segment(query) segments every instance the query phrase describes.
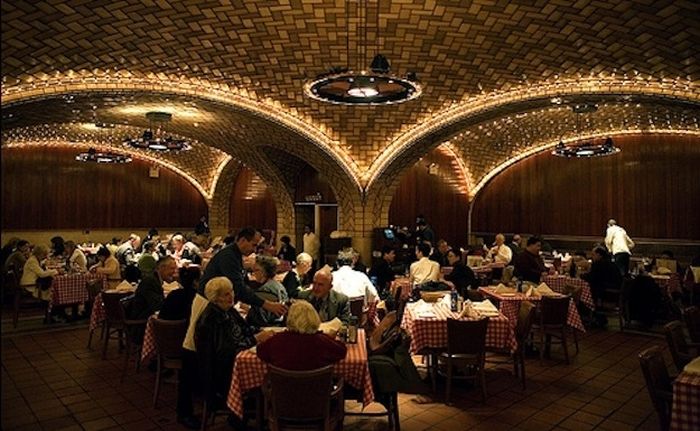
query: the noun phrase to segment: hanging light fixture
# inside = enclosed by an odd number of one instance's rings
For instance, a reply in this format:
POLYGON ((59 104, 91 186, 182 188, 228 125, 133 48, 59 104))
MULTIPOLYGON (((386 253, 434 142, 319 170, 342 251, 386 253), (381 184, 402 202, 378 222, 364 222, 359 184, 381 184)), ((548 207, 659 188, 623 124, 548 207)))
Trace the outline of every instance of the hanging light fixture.
POLYGON ((80 153, 75 159, 82 162, 109 163, 130 163, 132 160, 132 158, 126 155, 119 154, 111 152, 99 152, 94 148, 89 148, 88 151, 80 153))
POLYGON ((149 122, 149 128, 143 132, 142 136, 138 138, 125 137, 124 141, 124 145, 139 149, 145 149, 163 152, 172 152, 185 151, 191 149, 191 144, 188 140, 176 138, 170 135, 166 135, 164 128, 165 124, 171 121, 172 113, 153 111, 145 114, 149 122))
MULTIPOLYGON (((565 144, 563 140, 560 141, 552 152, 552 155, 569 158, 579 158, 605 156, 614 154, 622 151, 617 147, 615 147, 611 137, 607 137, 603 143, 598 143, 594 140, 576 144, 565 144)), ((598 108, 594 103, 583 103, 572 106, 572 110, 576 115, 576 131, 579 137, 581 132, 580 121, 580 115, 596 112, 598 108)), ((580 137, 577 141, 581 141, 580 137)))
MULTIPOLYGON (((363 69, 356 71, 352 70, 350 64, 350 0, 346 4, 346 67, 334 67, 304 85, 305 94, 313 99, 329 103, 351 105, 377 105, 401 103, 419 97, 422 93, 422 87, 418 80, 415 72, 409 72, 403 77, 392 74, 389 60, 383 55, 379 53, 379 0, 377 0, 376 17, 376 28, 375 55, 369 66, 369 70, 363 69)), ((364 62, 368 61, 367 48, 368 10, 366 6, 367 0, 357 0, 357 18, 355 56, 357 61, 364 62)))

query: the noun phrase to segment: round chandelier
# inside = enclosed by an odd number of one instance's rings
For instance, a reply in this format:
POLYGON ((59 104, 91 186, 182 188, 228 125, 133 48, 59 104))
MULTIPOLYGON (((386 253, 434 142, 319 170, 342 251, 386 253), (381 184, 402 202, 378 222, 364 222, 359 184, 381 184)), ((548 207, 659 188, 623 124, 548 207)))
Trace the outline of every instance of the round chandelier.
POLYGON ((141 136, 137 138, 126 137, 123 142, 125 146, 129 146, 134 148, 152 150, 162 152, 172 152, 185 151, 191 149, 191 143, 187 140, 174 137, 165 133, 164 128, 165 124, 171 121, 172 113, 153 111, 145 114, 149 122, 149 128, 143 132, 141 136))
MULTIPOLYGON (((349 105, 381 105, 402 103, 419 97, 422 93, 422 87, 415 72, 409 72, 403 76, 392 74, 389 60, 383 55, 379 53, 379 0, 377 0, 376 16, 376 32, 375 49, 376 53, 368 69, 354 70, 350 69, 350 1, 346 2, 346 67, 335 67, 304 84, 304 93, 312 99, 330 103, 349 105)), ((355 58, 361 61, 367 61, 367 33, 368 11, 363 2, 359 2, 356 10, 357 24, 356 31, 355 58)))
MULTIPOLYGON (((602 143, 591 140, 590 141, 576 144, 574 143, 566 144, 561 139, 551 154, 556 156, 570 158, 583 158, 605 156, 615 154, 621 151, 619 147, 615 147, 611 137, 607 137, 602 143)), ((598 108, 596 104, 590 103, 572 105, 572 110, 576 115, 576 131, 580 134, 580 115, 596 112, 598 108)), ((582 139, 577 139, 578 143, 582 139)))
POLYGON ((132 158, 126 155, 119 154, 111 152, 99 152, 94 148, 89 148, 88 151, 80 153, 75 159, 82 162, 109 163, 130 163, 132 160, 132 158))

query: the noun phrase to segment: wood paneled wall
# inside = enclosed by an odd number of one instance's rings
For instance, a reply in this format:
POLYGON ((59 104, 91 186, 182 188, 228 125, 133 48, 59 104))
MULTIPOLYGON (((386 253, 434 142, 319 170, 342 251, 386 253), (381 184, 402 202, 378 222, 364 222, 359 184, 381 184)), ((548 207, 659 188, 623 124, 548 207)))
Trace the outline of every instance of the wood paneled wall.
POLYGON ((129 164, 119 165, 77 162, 74 158, 78 151, 67 148, 56 148, 26 149, 2 149, 2 230, 125 228, 150 226, 169 227, 194 226, 202 215, 208 213, 205 200, 195 187, 179 175, 164 168, 160 168, 160 177, 156 179, 148 178, 150 163, 136 160, 129 164))
POLYGON ((277 217, 275 203, 267 186, 258 175, 248 168, 243 167, 238 175, 231 195, 229 227, 233 229, 249 226, 253 226, 262 229, 268 229, 275 230, 277 217))
MULTIPOLYGON (((336 198, 334 193, 329 184, 321 174, 308 164, 299 173, 296 181, 295 198, 295 202, 308 202, 306 197, 312 195, 321 194, 321 199, 317 201, 311 201, 318 203, 336 203, 336 198)), ((290 178, 290 182, 296 180, 290 178)))
POLYGON ((461 246, 467 244, 467 234, 468 198, 463 180, 455 169, 454 159, 438 150, 434 150, 424 157, 412 167, 403 174, 400 183, 393 196, 389 212, 389 223, 393 225, 407 226, 411 229, 415 228, 416 215, 423 214, 434 230, 438 239, 443 237, 450 245, 461 246), (429 167, 432 163, 436 164, 434 174, 429 173, 429 167))
POLYGON ((473 231, 490 232, 522 232, 563 235, 603 235, 607 220, 612 217, 625 227, 631 237, 700 239, 700 138, 688 136, 639 135, 615 138, 615 142, 623 151, 614 156, 586 159, 564 159, 545 153, 534 156, 518 163, 496 176, 476 198, 472 221, 473 231))

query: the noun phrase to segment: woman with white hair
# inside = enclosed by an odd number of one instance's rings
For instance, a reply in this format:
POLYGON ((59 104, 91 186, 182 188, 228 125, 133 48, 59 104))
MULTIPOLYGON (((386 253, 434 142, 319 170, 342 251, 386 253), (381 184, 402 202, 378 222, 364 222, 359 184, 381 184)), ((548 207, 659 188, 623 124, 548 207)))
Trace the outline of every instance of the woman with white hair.
POLYGON ((209 303, 198 319, 194 335, 199 368, 206 388, 210 388, 208 396, 214 396, 210 401, 223 407, 230 385, 231 372, 235 358, 239 352, 254 346, 270 337, 274 333, 266 331, 255 334, 253 329, 233 307, 234 301, 233 285, 227 277, 215 277, 208 281, 204 291, 209 303))
MULTIPOLYGON (((261 285, 254 289, 255 294, 264 300, 281 303, 287 302, 288 296, 286 291, 280 282, 274 279, 279 261, 276 257, 264 255, 258 255, 255 261, 253 273, 255 280, 261 285)), ((273 326, 281 326, 282 322, 282 318, 269 311, 265 310, 261 307, 251 307, 246 319, 248 323, 256 327, 273 326)))
POLYGON ((312 257, 308 253, 302 252, 296 256, 296 266, 285 275, 282 281, 282 283, 287 293, 289 298, 296 298, 299 292, 302 287, 309 284, 307 280, 307 275, 312 266, 313 261, 312 257))
POLYGON ((345 344, 319 332, 320 318, 313 306, 308 301, 298 300, 293 303, 289 309, 287 317, 287 331, 279 333, 265 342, 258 345, 256 349, 258 357, 264 361, 274 366, 290 370, 312 370, 336 363, 344 358, 347 350, 345 344))
POLYGON ((24 266, 20 283, 21 286, 32 293, 34 297, 47 301, 51 299, 51 295, 49 287, 51 283, 50 278, 54 276, 59 275, 59 271, 54 269, 45 269, 40 263, 48 257, 48 251, 46 247, 42 245, 37 245, 33 248, 31 256, 26 261, 24 266))

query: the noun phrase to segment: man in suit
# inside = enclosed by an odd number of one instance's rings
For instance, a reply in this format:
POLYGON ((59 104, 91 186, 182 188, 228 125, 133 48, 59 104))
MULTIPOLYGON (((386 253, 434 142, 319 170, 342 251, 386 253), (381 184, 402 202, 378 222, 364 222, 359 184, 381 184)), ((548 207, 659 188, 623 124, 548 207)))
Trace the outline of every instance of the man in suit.
POLYGON ((163 282, 171 283, 174 280, 178 269, 175 260, 169 256, 160 259, 157 264, 152 256, 146 255, 139 260, 139 268, 142 274, 142 279, 136 290, 131 310, 131 319, 146 319, 155 312, 160 310, 164 301, 163 282))
POLYGON ((332 274, 324 269, 315 273, 313 280, 312 288, 300 292, 298 298, 305 300, 311 303, 319 314, 322 321, 329 321, 337 318, 347 325, 350 320, 350 315, 349 300, 346 295, 336 290, 332 290, 332 274))

